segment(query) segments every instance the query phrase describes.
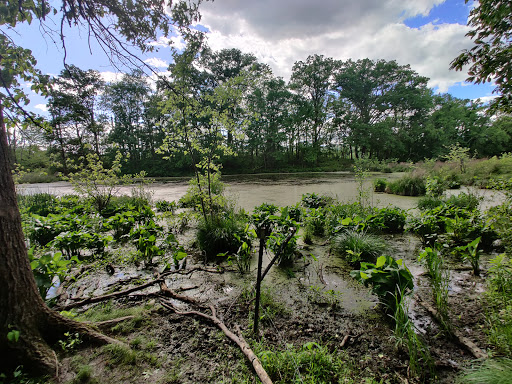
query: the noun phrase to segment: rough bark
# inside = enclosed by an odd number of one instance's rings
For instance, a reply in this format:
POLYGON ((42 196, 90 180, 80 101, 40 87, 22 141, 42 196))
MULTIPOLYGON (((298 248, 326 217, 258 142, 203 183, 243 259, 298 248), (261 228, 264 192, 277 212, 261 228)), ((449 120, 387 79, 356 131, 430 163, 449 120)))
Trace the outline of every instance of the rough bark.
POLYGON ((24 240, 21 223, 21 218, 17 204, 15 188, 11 173, 8 145, 2 107, 0 103, 0 279, 2 286, 0 290, 0 357, 0 372, 8 372, 21 364, 27 372, 38 374, 55 374, 58 363, 50 346, 63 336, 65 332, 79 332, 85 341, 101 344, 111 343, 116 341, 95 331, 84 325, 61 316, 47 307, 38 291, 30 265, 24 240), (12 330, 19 330, 19 341, 7 341, 7 334, 12 330))

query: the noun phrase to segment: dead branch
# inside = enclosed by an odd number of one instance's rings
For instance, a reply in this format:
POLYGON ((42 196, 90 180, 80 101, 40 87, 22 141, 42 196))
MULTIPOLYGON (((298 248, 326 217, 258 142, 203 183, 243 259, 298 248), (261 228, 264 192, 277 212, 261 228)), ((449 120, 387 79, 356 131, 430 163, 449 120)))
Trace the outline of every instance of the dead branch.
POLYGON ((100 296, 87 298, 83 300, 68 304, 63 306, 57 307, 57 310, 61 311, 63 310, 67 310, 88 304, 91 304, 123 296, 133 292, 135 292, 156 284, 161 282, 161 279, 156 279, 149 282, 138 286, 127 289, 123 291, 113 293, 100 296))
POLYGON ((238 336, 229 330, 223 322, 217 318, 215 308, 210 304, 210 309, 213 315, 208 315, 204 313, 196 311, 180 311, 169 302, 162 302, 160 303, 166 308, 180 315, 196 316, 207 320, 213 323, 224 332, 225 335, 232 341, 236 343, 247 358, 251 363, 256 373, 263 384, 272 384, 272 381, 264 369, 259 360, 243 337, 240 331, 238 336))

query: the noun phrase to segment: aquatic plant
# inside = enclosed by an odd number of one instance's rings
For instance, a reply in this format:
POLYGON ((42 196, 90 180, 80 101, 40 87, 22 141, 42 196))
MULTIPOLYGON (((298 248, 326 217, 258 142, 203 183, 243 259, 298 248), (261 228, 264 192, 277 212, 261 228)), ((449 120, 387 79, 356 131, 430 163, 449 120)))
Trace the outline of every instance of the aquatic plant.
POLYGON ((388 182, 386 189, 386 192, 398 195, 413 196, 420 196, 425 195, 426 190, 425 181, 422 177, 418 176, 405 176, 395 181, 388 182))
POLYGON ((396 260, 390 256, 380 256, 374 264, 365 262, 361 262, 361 266, 359 270, 353 270, 350 274, 353 278, 367 286, 370 285, 374 294, 378 296, 380 301, 384 304, 386 310, 391 313, 395 312, 396 303, 401 301, 401 297, 412 292, 414 286, 412 274, 401 259, 396 260))

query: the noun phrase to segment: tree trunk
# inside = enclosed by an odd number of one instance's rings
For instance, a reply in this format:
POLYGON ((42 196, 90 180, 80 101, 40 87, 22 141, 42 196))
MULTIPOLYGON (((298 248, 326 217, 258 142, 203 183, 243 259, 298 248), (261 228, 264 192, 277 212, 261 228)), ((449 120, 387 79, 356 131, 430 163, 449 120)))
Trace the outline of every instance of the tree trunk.
POLYGON ((0 291, 0 365, 0 373, 8 373, 18 366, 23 365, 25 371, 35 374, 54 374, 58 363, 55 354, 49 346, 62 338, 65 332, 78 332, 82 334, 84 340, 104 344, 117 341, 90 329, 85 325, 66 318, 48 308, 39 294, 29 262, 21 225, 21 218, 17 204, 15 188, 10 169, 9 149, 7 143, 7 138, 3 115, 3 108, 0 103, 0 280, 2 284, 0 291), (7 334, 11 331, 19 331, 19 341, 7 341, 7 334))

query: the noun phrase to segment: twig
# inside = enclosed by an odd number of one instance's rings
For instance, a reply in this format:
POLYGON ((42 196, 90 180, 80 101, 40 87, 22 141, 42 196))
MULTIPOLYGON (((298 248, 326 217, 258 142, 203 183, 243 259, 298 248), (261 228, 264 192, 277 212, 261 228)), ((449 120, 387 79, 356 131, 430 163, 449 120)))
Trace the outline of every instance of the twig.
POLYGON ((135 316, 133 315, 128 315, 130 316, 126 316, 114 319, 96 322, 84 322, 87 324, 96 326, 101 327, 106 327, 110 326, 115 325, 121 322, 135 318, 135 316))

